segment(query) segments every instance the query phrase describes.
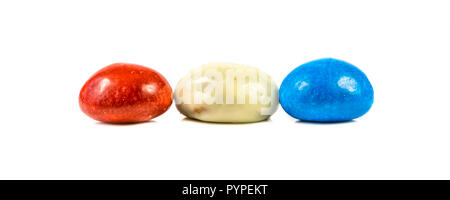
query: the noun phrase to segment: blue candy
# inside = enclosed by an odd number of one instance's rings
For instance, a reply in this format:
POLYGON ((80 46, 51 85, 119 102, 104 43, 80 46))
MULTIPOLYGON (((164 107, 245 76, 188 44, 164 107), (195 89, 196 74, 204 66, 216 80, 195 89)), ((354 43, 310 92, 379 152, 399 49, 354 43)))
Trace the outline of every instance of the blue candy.
POLYGON ((279 92, 279 97, 280 103, 284 110, 290 115, 295 118, 306 121, 329 122, 348 121, 359 117, 365 114, 371 107, 373 103, 374 94, 372 86, 365 74, 355 66, 346 62, 340 60, 329 58, 312 61, 301 65, 288 74, 282 83, 279 92))

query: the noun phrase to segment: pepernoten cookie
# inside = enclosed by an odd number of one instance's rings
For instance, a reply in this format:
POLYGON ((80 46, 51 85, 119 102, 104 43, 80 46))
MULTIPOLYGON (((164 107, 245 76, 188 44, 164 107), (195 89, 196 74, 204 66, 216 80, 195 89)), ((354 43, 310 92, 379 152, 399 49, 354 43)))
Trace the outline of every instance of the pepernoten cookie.
POLYGON ((241 123, 256 122, 268 119, 276 110, 278 105, 278 87, 270 76, 261 71, 256 68, 232 63, 211 63, 202 66, 191 71, 183 78, 178 83, 175 89, 174 96, 177 109, 187 117, 203 121, 227 123, 241 123))
POLYGON ((288 74, 280 86, 280 104, 287 113, 293 117, 301 120, 323 122, 327 122, 348 121, 359 117, 368 112, 372 105, 374 97, 374 92, 371 84, 366 76, 360 69, 349 63, 340 60, 329 58, 309 62, 298 67, 288 74))

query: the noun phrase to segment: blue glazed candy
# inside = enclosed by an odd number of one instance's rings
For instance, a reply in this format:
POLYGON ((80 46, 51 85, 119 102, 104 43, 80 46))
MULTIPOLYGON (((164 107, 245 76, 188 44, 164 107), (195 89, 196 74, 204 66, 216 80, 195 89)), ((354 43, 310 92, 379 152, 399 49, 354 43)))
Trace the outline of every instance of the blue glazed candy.
POLYGON ((372 86, 365 74, 355 66, 346 62, 340 60, 329 58, 309 62, 298 67, 288 74, 282 83, 279 92, 279 97, 280 103, 284 110, 290 115, 295 118, 306 121, 329 122, 346 121, 357 118, 365 114, 371 107, 373 102, 374 94, 372 86))

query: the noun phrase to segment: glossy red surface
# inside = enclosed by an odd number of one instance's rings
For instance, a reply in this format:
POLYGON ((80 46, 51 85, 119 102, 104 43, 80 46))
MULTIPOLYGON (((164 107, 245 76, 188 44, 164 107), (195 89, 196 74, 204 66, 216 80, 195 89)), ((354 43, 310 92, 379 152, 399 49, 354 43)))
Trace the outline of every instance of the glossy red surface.
POLYGON ((108 66, 100 70, 96 73, 88 80, 80 91, 79 100, 79 104, 82 111, 90 117, 96 120, 111 123, 127 123, 147 121, 160 115, 166 111, 170 106, 172 102, 172 90, 166 79, 160 74, 154 70, 140 65, 121 63, 116 63, 108 66))

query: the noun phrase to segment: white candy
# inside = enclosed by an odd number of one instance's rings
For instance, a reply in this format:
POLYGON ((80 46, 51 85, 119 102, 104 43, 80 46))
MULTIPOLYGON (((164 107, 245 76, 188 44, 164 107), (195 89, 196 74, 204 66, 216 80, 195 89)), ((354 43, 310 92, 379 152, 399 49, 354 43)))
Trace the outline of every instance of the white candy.
POLYGON ((278 104, 278 88, 274 81, 266 74, 256 68, 230 63, 211 63, 193 70, 187 75, 179 81, 175 89, 174 96, 177 108, 180 112, 188 117, 204 121, 215 122, 236 123, 255 122, 265 120, 276 111, 278 104))

